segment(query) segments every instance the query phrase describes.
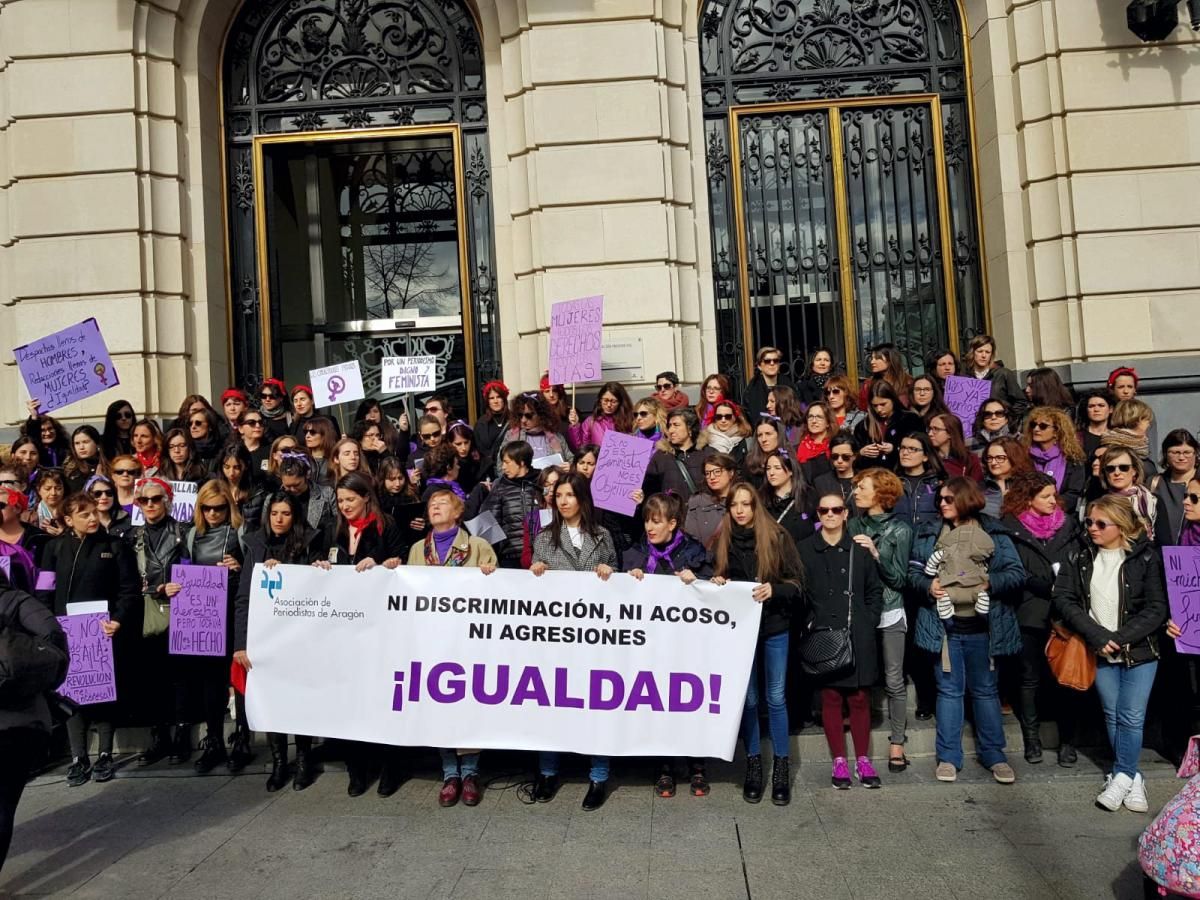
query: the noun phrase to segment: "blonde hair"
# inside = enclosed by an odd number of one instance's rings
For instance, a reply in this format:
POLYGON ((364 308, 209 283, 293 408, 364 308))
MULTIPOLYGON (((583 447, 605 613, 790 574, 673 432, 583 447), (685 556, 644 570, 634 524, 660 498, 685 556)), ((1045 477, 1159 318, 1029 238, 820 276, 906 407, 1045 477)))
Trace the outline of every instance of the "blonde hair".
POLYGON ((648 409, 652 414, 655 425, 661 436, 655 444, 656 449, 665 451, 669 449, 669 442, 666 437, 667 423, 667 412, 665 406, 657 399, 653 397, 648 397, 637 401, 634 405, 635 418, 634 423, 634 430, 637 430, 636 412, 643 408, 648 409))
POLYGON ((1142 401, 1134 398, 1133 399, 1123 400, 1117 403, 1110 416, 1110 427, 1134 430, 1143 421, 1154 421, 1154 414, 1152 408, 1142 401))
POLYGON ((242 524, 242 517, 228 483, 218 479, 213 479, 204 483, 199 489, 196 500, 193 519, 197 535, 204 535, 208 529, 203 514, 203 505, 217 505, 216 501, 225 500, 228 506, 228 524, 235 529, 240 528, 242 524))
POLYGON ((1130 501, 1124 497, 1108 494, 1096 499, 1087 505, 1087 512, 1089 516, 1096 510, 1115 523, 1121 532, 1125 551, 1129 551, 1134 541, 1146 535, 1144 522, 1136 513, 1130 501))

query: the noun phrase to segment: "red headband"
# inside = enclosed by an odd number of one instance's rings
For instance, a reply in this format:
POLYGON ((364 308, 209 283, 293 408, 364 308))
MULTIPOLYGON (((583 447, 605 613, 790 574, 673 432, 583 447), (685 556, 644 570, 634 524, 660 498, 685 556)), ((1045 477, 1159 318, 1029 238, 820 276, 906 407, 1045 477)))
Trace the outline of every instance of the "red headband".
POLYGON ((10 488, 5 488, 4 493, 7 504, 18 508, 21 513, 28 509, 28 499, 24 493, 10 488))
POLYGON ((264 387, 273 387, 278 391, 281 396, 286 396, 287 392, 285 384, 281 380, 273 378, 268 378, 263 380, 262 385, 264 387))
POLYGON ((297 393, 302 392, 307 393, 311 400, 315 395, 311 387, 303 384, 298 384, 293 387, 290 396, 294 397, 297 393))
POLYGON ((1133 378, 1136 388, 1139 382, 1139 377, 1134 368, 1130 367, 1119 367, 1111 372, 1108 378, 1107 384, 1110 389, 1113 388, 1117 379, 1122 376, 1129 376, 1133 378))
POLYGON ((155 476, 150 476, 138 480, 135 485, 135 496, 140 495, 142 489, 148 484, 154 484, 163 488, 168 503, 173 503, 173 490, 171 486, 167 481, 155 476))
POLYGON ((482 395, 485 400, 490 392, 495 391, 499 393, 506 398, 509 396, 510 392, 506 385, 501 381, 497 380, 486 382, 482 389, 482 395))
POLYGON ((225 390, 221 396, 221 403, 223 403, 230 399, 238 399, 243 403, 248 405, 248 399, 245 393, 239 389, 231 387, 225 390))

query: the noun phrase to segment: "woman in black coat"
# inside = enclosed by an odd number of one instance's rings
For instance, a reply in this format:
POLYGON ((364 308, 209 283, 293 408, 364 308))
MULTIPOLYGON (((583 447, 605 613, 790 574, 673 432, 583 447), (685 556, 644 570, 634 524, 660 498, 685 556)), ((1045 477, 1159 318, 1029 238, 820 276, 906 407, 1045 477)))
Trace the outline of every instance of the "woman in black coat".
POLYGON ((849 789, 851 782, 843 724, 843 705, 849 706, 850 727, 856 754, 855 774, 864 787, 879 788, 882 784, 870 761, 870 691, 880 674, 876 632, 883 608, 883 587, 875 560, 868 551, 854 541, 845 527, 849 511, 839 492, 819 496, 816 507, 821 529, 800 544, 800 554, 806 576, 805 599, 808 605, 808 628, 850 629, 854 667, 829 675, 822 687, 823 726, 833 761, 832 783, 836 789, 849 789))
POLYGON ((792 452, 786 448, 781 447, 767 458, 764 464, 764 481, 760 490, 766 510, 788 533, 797 544, 814 533, 815 527, 815 496, 792 452))
POLYGON ((1073 767, 1077 761, 1077 753, 1073 745, 1078 706, 1071 690, 1061 687, 1048 671, 1045 652, 1051 621, 1051 598, 1056 575, 1067 559, 1068 552, 1078 548, 1081 537, 1076 517, 1064 512, 1054 477, 1048 473, 1023 473, 1012 480, 1002 505, 1003 523, 1009 530, 1026 573, 1026 581, 1016 610, 1023 646, 1019 659, 1020 683, 1016 712, 1022 726, 1026 761, 1040 764, 1043 756, 1037 700, 1042 683, 1049 684, 1060 740, 1057 757, 1060 766, 1073 767))
POLYGON ((868 393, 868 416, 855 427, 854 436, 860 445, 860 465, 865 466, 875 465, 895 471, 900 464, 899 449, 901 439, 910 434, 925 431, 925 424, 921 417, 903 408, 900 396, 888 382, 881 380, 872 383, 868 393))
MULTIPOLYGON (((41 596, 57 617, 67 615, 69 602, 104 600, 110 620, 100 626, 113 643, 113 661, 123 669, 123 648, 129 645, 129 638, 140 624, 141 614, 140 580, 132 551, 118 538, 111 536, 101 527, 95 499, 86 494, 78 493, 68 498, 64 505, 66 532, 46 545, 41 568, 54 574, 54 585, 41 596)), ((114 775, 113 758, 115 703, 84 705, 66 724, 73 759, 67 774, 68 785, 79 786, 92 779, 98 782, 110 781, 114 775), (93 723, 97 728, 99 744, 97 760, 93 768, 88 755, 88 731, 93 723)))

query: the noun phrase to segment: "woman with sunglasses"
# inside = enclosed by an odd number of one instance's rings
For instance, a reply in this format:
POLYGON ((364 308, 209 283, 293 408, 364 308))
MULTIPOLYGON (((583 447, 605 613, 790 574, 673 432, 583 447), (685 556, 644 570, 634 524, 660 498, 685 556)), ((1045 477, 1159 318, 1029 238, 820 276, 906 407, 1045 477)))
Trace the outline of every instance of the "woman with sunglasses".
MULTIPOLYGON (((1156 680, 1157 692, 1164 694, 1162 704, 1157 704, 1163 716, 1164 755, 1176 765, 1181 762, 1190 737, 1200 729, 1200 662, 1196 655, 1180 653, 1174 641, 1183 634, 1178 623, 1169 618, 1165 635, 1172 640, 1162 642, 1159 649, 1163 655, 1159 665, 1164 671, 1164 678, 1156 680)), ((1164 546, 1200 547, 1200 477, 1193 475, 1186 488, 1182 503, 1182 519, 1179 531, 1169 539, 1159 542, 1164 546)))
MULTIPOLYGON (((588 481, 576 472, 562 477, 554 487, 552 522, 534 539, 531 572, 538 578, 549 571, 593 572, 603 581, 607 581, 620 564, 611 534, 598 524, 588 481)), ((610 760, 608 756, 593 755, 590 762, 589 787, 582 804, 583 811, 593 811, 602 807, 607 798, 607 782, 610 771, 610 760)), ((539 752, 539 770, 533 794, 536 802, 550 802, 559 788, 559 753, 554 751, 539 752)))
POLYGON ((1110 428, 1110 419, 1117 401, 1107 389, 1099 388, 1087 392, 1080 401, 1076 413, 1076 420, 1080 425, 1077 436, 1087 459, 1091 459, 1098 448, 1102 438, 1110 428))
POLYGON ((657 449, 665 449, 667 445, 666 435, 667 411, 664 405, 655 398, 644 398, 635 404, 633 436, 654 442, 657 449))
POLYGON ((1100 478, 1105 494, 1118 496, 1129 502, 1147 535, 1154 536, 1158 512, 1158 501, 1153 492, 1146 486, 1144 472, 1138 457, 1121 446, 1104 446, 1099 461, 1100 478))
POLYGON ((1150 480, 1150 487, 1157 500, 1157 519, 1155 537, 1161 545, 1168 545, 1178 537, 1184 524, 1184 502, 1189 483, 1196 477, 1200 443, 1188 429, 1176 429, 1168 433, 1162 444, 1161 473, 1150 480))
POLYGON ((305 450, 312 461, 312 481, 326 487, 332 487, 334 479, 330 466, 333 456, 334 446, 337 440, 332 421, 324 416, 314 416, 304 423, 302 437, 305 450))
POLYGON ((215 411, 210 408, 201 408, 191 412, 185 420, 187 433, 194 446, 194 458, 206 466, 210 466, 219 454, 226 437, 237 434, 236 429, 231 429, 215 411))
POLYGON ((137 480, 143 477, 143 470, 137 458, 131 455, 121 455, 112 460, 110 471, 117 493, 117 504, 124 513, 131 515, 136 504, 135 499, 136 495, 135 490, 137 480))
POLYGON ((727 501, 730 489, 736 480, 739 463, 732 456, 722 453, 713 453, 705 460, 703 472, 704 485, 687 501, 684 530, 711 551, 727 517, 727 501))
POLYGON ((122 538, 131 526, 131 516, 117 504, 116 488, 111 478, 106 475, 94 475, 85 485, 83 491, 95 501, 97 516, 102 527, 111 535, 122 538))
POLYGON ((934 415, 928 420, 927 433, 948 477, 965 476, 982 483, 984 477, 983 468, 978 456, 968 450, 966 443, 961 420, 956 416, 948 412, 934 415))
POLYGON ((680 383, 679 377, 674 371, 666 371, 658 374, 655 379, 654 396, 663 406, 665 412, 691 404, 687 394, 678 387, 680 383))
MULTIPOLYGON (((304 511, 293 496, 285 491, 276 491, 267 498, 262 527, 246 533, 244 567, 252 572, 255 565, 261 563, 268 570, 280 564, 309 565, 316 562, 322 556, 324 543, 319 533, 307 525, 304 511)), ((253 668, 246 651, 250 594, 252 578, 239 579, 234 610, 233 660, 245 670, 253 668)), ((272 771, 265 785, 268 792, 276 792, 288 782, 288 735, 279 733, 267 733, 272 759, 272 771)), ((316 774, 311 753, 312 737, 296 735, 296 767, 293 779, 293 790, 302 791, 314 782, 316 774)))
MULTIPOLYGON (((908 583, 908 568, 913 537, 911 526, 891 512, 904 491, 900 479, 888 470, 875 467, 854 476, 854 497, 862 515, 849 520, 849 531, 854 542, 867 551, 877 564, 881 589, 881 606, 878 630, 881 646, 888 716, 890 727, 889 772, 902 773, 910 764, 905 754, 907 719, 907 689, 905 677, 906 636, 909 628, 905 607, 905 589, 908 583)), ((830 503, 830 495, 825 495, 824 503, 830 503)))
MULTIPOLYGON (((406 541, 395 522, 380 510, 371 480, 363 473, 352 471, 342 476, 336 483, 337 517, 333 543, 326 559, 314 563, 318 568, 329 569, 334 565, 353 566, 356 572, 366 571, 378 565, 393 569, 399 565, 406 541)), ((349 777, 347 792, 350 797, 360 797, 368 788, 372 771, 381 764, 377 793, 384 798, 393 795, 403 781, 397 749, 363 742, 346 741, 346 765, 349 777)))
POLYGON ((63 468, 69 490, 73 493, 81 491, 89 479, 98 474, 106 474, 108 466, 101 450, 101 438, 99 433, 92 425, 83 425, 76 428, 71 435, 71 451, 63 468))
POLYGON ((216 412, 207 398, 199 394, 191 394, 186 396, 180 405, 176 418, 170 424, 171 428, 187 429, 190 416, 194 413, 206 410, 216 415, 216 412))
POLYGON ((1022 439, 1035 469, 1053 476, 1066 510, 1074 514, 1085 491, 1087 478, 1086 458, 1078 441, 1074 426, 1067 414, 1061 408, 1039 405, 1032 408, 1025 421, 1022 439))
POLYGON ((1000 517, 1003 500, 1013 480, 1022 475, 1036 471, 1025 447, 1017 438, 1007 436, 991 441, 985 448, 982 455, 983 463, 986 473, 983 484, 985 499, 985 514, 994 517, 1000 517))
POLYGON ((1145 714, 1160 655, 1157 634, 1168 618, 1162 558, 1151 544, 1141 521, 1125 498, 1109 495, 1088 504, 1084 523, 1090 544, 1072 550, 1057 575, 1052 600, 1056 614, 1098 655, 1095 686, 1101 701, 1114 758, 1113 769, 1095 803, 1102 808, 1115 812, 1122 807, 1141 813, 1149 811, 1144 782, 1138 767, 1145 714))
POLYGON ((927 423, 935 416, 951 412, 942 399, 942 390, 936 379, 931 375, 922 374, 914 378, 912 386, 912 405, 911 410, 918 415, 927 423))
POLYGON ((110 460, 120 455, 133 453, 132 432, 136 419, 136 415, 131 404, 124 400, 116 400, 107 407, 102 435, 102 449, 105 457, 110 460))
POLYGON ((1058 765, 1070 768, 1077 763, 1077 753, 1074 747, 1077 702, 1074 691, 1060 686, 1047 669, 1045 650, 1051 623, 1051 601, 1056 575, 1080 540, 1080 531, 1076 518, 1063 512, 1054 478, 1046 473, 1031 472, 1015 477, 1003 503, 1003 524, 1009 529, 1026 573, 1026 581, 1016 611, 1022 639, 1022 651, 1019 658, 1019 691, 1015 708, 1022 727, 1025 761, 1035 764, 1042 762, 1043 752, 1040 729, 1039 694, 1050 700, 1059 734, 1058 765))
POLYGON ((164 447, 163 435, 157 424, 152 419, 144 418, 134 426, 132 435, 133 453, 140 464, 145 477, 156 475, 162 463, 164 447))
POLYGON ((854 499, 854 485, 853 481, 859 448, 851 433, 843 431, 835 434, 830 438, 829 470, 816 475, 813 481, 814 489, 821 494, 830 493, 839 493, 850 510, 852 518, 859 512, 854 499))
POLYGON ((976 481, 962 476, 949 479, 939 490, 938 500, 942 521, 916 530, 909 570, 909 587, 925 595, 925 603, 917 610, 915 644, 935 658, 934 670, 937 686, 936 717, 937 781, 955 781, 963 763, 962 733, 964 696, 971 694, 979 761, 1001 785, 1015 782, 1015 775, 1004 754, 1005 737, 993 659, 1020 654, 1022 648, 1018 622, 1008 598, 1018 596, 1026 575, 1011 539, 998 521, 982 515, 985 500, 976 481), (985 531, 993 550, 986 560, 986 585, 972 604, 955 603, 936 575, 929 574, 929 564, 939 543, 962 527, 985 531))
POLYGON ((717 373, 708 376, 704 381, 701 387, 699 400, 694 409, 702 428, 706 428, 712 421, 715 410, 715 405, 720 399, 732 398, 733 394, 730 380, 723 374, 717 373))
POLYGON ((972 435, 967 446, 973 453, 980 454, 983 448, 992 441, 1012 435, 1010 424, 1010 410, 1007 404, 998 399, 987 399, 980 407, 975 418, 972 435))
POLYGON ((183 429, 173 428, 165 435, 166 454, 159 474, 168 481, 189 481, 198 485, 209 477, 208 467, 198 461, 195 454, 195 447, 187 433, 183 429))
MULTIPOLYGON (((777 347, 765 346, 758 349, 755 359, 756 372, 743 393, 744 405, 748 419, 753 422, 759 414, 767 410, 767 397, 769 390, 778 386, 784 386, 796 393, 796 385, 788 375, 783 374, 784 362, 784 353, 777 347)), ((722 395, 729 398, 733 395, 728 391, 722 395)))
POLYGON ((743 799, 751 803, 760 803, 765 787, 760 745, 759 686, 762 674, 773 755, 771 800, 776 806, 790 803, 789 737, 788 712, 785 687, 791 619, 798 610, 803 591, 804 569, 795 542, 769 515, 752 485, 739 481, 730 489, 727 518, 716 541, 713 583, 719 586, 729 581, 756 582, 752 597, 763 605, 757 648, 750 673, 740 731, 746 754, 746 771, 743 787, 743 799))
POLYGON ((834 356, 832 350, 826 346, 820 346, 811 351, 807 372, 797 384, 797 392, 802 403, 806 405, 824 399, 824 389, 828 381, 834 374, 834 356))
POLYGON ((21 479, 12 477, 19 474, 8 467, 0 468, 0 556, 9 559, 10 581, 16 589, 30 593, 35 591, 38 574, 38 565, 49 536, 34 525, 23 520, 28 507, 28 497, 24 491, 10 486, 21 479))
POLYGON ((290 433, 289 408, 286 387, 282 381, 272 378, 263 379, 258 393, 259 411, 264 421, 264 433, 261 440, 268 445, 275 439, 284 435, 290 433))
POLYGON ((805 422, 804 413, 804 406, 796 392, 786 385, 777 385, 768 391, 766 412, 778 418, 783 422, 785 435, 790 446, 796 447, 802 435, 805 422))
MULTIPOLYGON (((519 440, 524 441, 532 447, 535 462, 558 454, 566 464, 575 458, 565 436, 555 431, 556 417, 540 393, 519 394, 512 402, 510 419, 513 423, 500 442, 499 448, 500 454, 507 443, 519 440)), ((499 464, 495 474, 500 474, 499 464)))
POLYGON ((711 424, 703 431, 707 445, 715 452, 727 454, 740 462, 745 457, 748 450, 748 440, 752 432, 751 425, 746 419, 740 407, 731 400, 721 400, 715 406, 711 424))
MULTIPOLYGON (((201 755, 193 765, 197 773, 206 774, 218 766, 229 763, 232 770, 239 771, 251 759, 250 738, 243 698, 237 693, 235 731, 230 741, 232 757, 226 750, 223 724, 228 704, 232 655, 232 633, 226 639, 227 654, 220 656, 174 656, 178 678, 193 701, 198 696, 207 733, 200 743, 201 755)), ((187 555, 193 565, 213 566, 225 569, 227 573, 226 611, 230 609, 237 594, 244 556, 239 534, 243 522, 228 485, 222 481, 213 480, 202 485, 197 495, 193 524, 185 538, 187 555)), ((232 616, 227 616, 227 624, 232 627, 232 616)))
POLYGON ((919 416, 903 408, 900 396, 888 381, 881 379, 871 384, 868 397, 869 409, 868 417, 856 426, 854 433, 861 446, 860 455, 867 465, 876 465, 895 471, 900 464, 898 449, 901 439, 909 434, 925 432, 925 424, 919 416))
POLYGON ((261 478, 266 472, 269 465, 270 441, 266 433, 266 420, 260 411, 249 409, 240 415, 237 424, 239 440, 250 456, 250 467, 256 478, 261 478))
POLYGON ((598 392, 596 409, 585 419, 581 422, 577 410, 571 409, 568 416, 568 438, 573 451, 584 444, 601 444, 606 431, 614 430, 622 434, 632 433, 634 421, 632 402, 624 387, 618 382, 608 382, 603 384, 598 392))
POLYGON ((839 374, 830 378, 825 385, 824 396, 835 416, 835 430, 853 432, 856 426, 866 418, 866 413, 858 408, 856 395, 847 376, 839 374))
POLYGON ((846 526, 848 509, 838 494, 825 494, 818 499, 816 510, 821 529, 800 544, 799 551, 805 574, 806 628, 797 632, 797 639, 809 628, 849 629, 854 661, 849 668, 821 678, 822 723, 832 760, 832 785, 841 791, 851 787, 851 775, 847 760, 843 709, 848 707, 850 726, 856 756, 855 775, 864 788, 879 788, 883 785, 870 760, 870 692, 880 673, 876 634, 884 603, 878 565, 864 543, 853 539, 846 526))

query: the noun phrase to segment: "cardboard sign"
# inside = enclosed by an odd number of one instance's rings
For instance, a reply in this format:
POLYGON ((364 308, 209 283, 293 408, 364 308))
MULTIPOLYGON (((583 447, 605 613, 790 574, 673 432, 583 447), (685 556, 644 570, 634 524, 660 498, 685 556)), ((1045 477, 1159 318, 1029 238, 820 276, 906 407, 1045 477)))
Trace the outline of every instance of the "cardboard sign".
POLYGON ((120 382, 95 318, 89 318, 81 322, 27 344, 14 348, 13 352, 31 398, 40 402, 39 411, 45 414, 114 387, 120 382))
POLYGON ((962 421, 965 438, 970 438, 973 433, 974 422, 980 408, 991 396, 992 385, 990 381, 968 377, 951 375, 946 378, 944 388, 944 401, 948 409, 962 421))
POLYGON ((59 692, 83 706, 114 701, 117 697, 112 638, 104 634, 102 625, 109 620, 108 612, 57 617, 67 637, 70 660, 67 677, 59 692))
POLYGON ((359 361, 354 360, 309 371, 309 385, 313 388, 315 405, 323 407, 365 399, 365 395, 359 361))
POLYGON ((601 378, 602 366, 601 352, 603 317, 603 296, 595 296, 552 304, 550 322, 549 377, 551 384, 573 384, 595 381, 601 378))
POLYGON ((646 469, 655 450, 655 443, 636 436, 623 434, 610 430, 604 434, 599 455, 591 482, 592 497, 596 507, 629 516, 635 512, 637 505, 629 495, 642 487, 646 469))
POLYGON ((1171 619, 1182 631, 1181 637, 1175 639, 1179 653, 1200 654, 1200 547, 1195 546, 1163 547, 1164 565, 1171 619))
POLYGON ((182 586, 182 590, 170 601, 170 653, 176 655, 224 656, 226 648, 226 626, 228 606, 228 568, 218 566, 173 565, 171 579, 182 586))
POLYGON ((437 357, 432 356, 420 356, 418 357, 386 357, 382 359, 381 376, 381 393, 388 394, 434 391, 437 387, 436 372, 437 357))

